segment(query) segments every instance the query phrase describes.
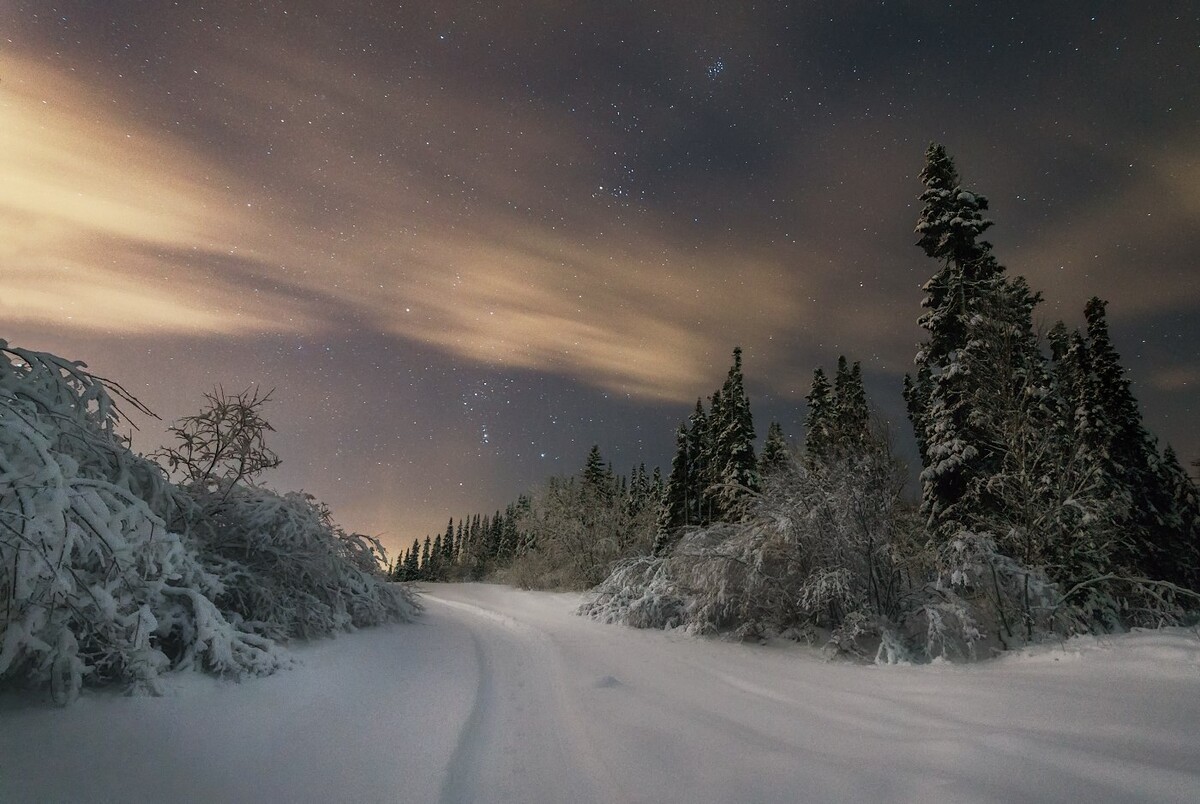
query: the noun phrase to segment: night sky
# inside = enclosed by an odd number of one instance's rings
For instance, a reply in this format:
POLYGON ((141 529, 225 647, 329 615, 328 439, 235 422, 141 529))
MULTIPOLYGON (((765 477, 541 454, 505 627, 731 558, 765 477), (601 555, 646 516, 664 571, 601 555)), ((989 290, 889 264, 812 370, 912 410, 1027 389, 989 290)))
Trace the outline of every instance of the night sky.
MULTIPOLYGON (((1040 319, 1078 324, 1088 296, 1109 298, 1110 326, 1152 429, 1190 461, 1200 456, 1200 12, 1197 2, 567 2, 2 2, 0 17, 0 338, 77 359, 121 382, 167 421, 194 410, 212 386, 275 388, 273 445, 284 463, 266 479, 280 489, 304 488, 329 502, 341 523, 398 545, 443 528, 447 517, 494 510, 551 474, 576 472, 593 442, 624 472, 640 461, 668 468, 676 424, 723 380, 733 347, 740 344, 759 434, 775 418, 798 440, 812 368, 845 355, 862 361, 871 399, 911 454, 899 387, 919 342, 920 285, 936 268, 913 244, 924 149, 931 139, 947 145, 966 183, 990 197, 997 257, 1046 295, 1040 319)), ((139 419, 133 447, 148 452, 160 444, 163 424, 139 419)))

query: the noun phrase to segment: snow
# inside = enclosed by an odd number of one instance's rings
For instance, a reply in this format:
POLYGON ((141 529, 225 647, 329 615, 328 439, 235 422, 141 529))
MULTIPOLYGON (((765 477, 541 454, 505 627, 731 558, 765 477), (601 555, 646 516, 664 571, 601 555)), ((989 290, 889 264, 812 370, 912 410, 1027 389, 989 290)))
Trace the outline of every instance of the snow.
POLYGON ((13 694, 0 695, 0 802, 108 801, 701 802, 869 800, 958 802, 1200 800, 1200 694, 1200 639, 1183 629, 1068 641, 972 666, 873 667, 825 661, 818 651, 790 644, 746 645, 596 623, 574 615, 580 595, 525 592, 497 585, 429 585, 418 622, 365 630, 297 648, 300 667, 236 684, 193 673, 165 675, 166 695, 156 698, 89 693, 64 710, 13 694))

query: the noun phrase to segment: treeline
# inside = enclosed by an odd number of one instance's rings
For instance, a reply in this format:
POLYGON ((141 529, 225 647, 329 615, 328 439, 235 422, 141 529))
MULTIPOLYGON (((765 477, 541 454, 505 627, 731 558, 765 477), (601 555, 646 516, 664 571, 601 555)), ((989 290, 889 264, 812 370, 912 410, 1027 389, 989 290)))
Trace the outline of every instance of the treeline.
POLYGON ((924 287, 922 326, 926 333, 903 391, 922 461, 920 508, 902 502, 905 469, 890 453, 888 434, 872 426, 858 366, 840 358, 832 382, 821 368, 813 376, 803 449, 787 450, 773 424, 760 462, 752 459, 753 428, 740 377, 740 352, 725 385, 681 427, 652 552, 618 563, 584 611, 598 618, 654 627, 673 625, 746 634, 770 631, 824 637, 838 650, 875 653, 881 660, 975 652, 979 646, 1006 647, 1045 636, 1194 621, 1200 605, 1200 509, 1196 487, 1170 448, 1161 449, 1147 430, 1108 332, 1104 302, 1092 298, 1085 307, 1085 328, 1072 332, 1061 322, 1040 339, 1032 317, 1041 297, 1000 265, 982 234, 991 226, 985 197, 963 186, 945 148, 932 144, 926 154, 917 243, 939 267, 924 287))
POLYGON ((551 478, 546 484, 490 516, 477 514, 448 522, 445 532, 414 541, 390 569, 391 578, 398 581, 454 581, 493 578, 535 588, 587 588, 602 580, 614 560, 648 550, 653 543, 655 523, 664 491, 660 470, 638 465, 627 475, 618 475, 603 458, 598 445, 593 445, 578 475, 551 478))
POLYGON ((393 581, 425 581, 480 580, 498 567, 509 564, 523 543, 517 527, 518 512, 528 509, 530 499, 523 495, 502 512, 498 510, 491 516, 477 514, 459 519, 457 523, 451 517, 444 533, 425 537, 424 542, 414 539, 411 547, 401 553, 389 568, 389 575, 393 581))

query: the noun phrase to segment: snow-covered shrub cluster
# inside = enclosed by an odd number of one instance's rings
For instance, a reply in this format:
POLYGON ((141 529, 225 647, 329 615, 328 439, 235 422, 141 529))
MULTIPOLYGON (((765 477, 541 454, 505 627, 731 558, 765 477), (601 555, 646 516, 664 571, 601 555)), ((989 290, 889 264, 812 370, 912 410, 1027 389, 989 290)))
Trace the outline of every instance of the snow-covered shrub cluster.
POLYGON ((604 463, 597 447, 593 447, 582 472, 578 476, 552 478, 534 492, 517 512, 515 526, 519 536, 517 548, 509 566, 496 573, 499 579, 523 588, 562 589, 584 589, 592 587, 607 577, 615 562, 628 557, 647 553, 652 547, 661 486, 642 471, 635 471, 631 479, 615 475, 611 466, 604 463))
POLYGON ((650 628, 683 627, 698 633, 718 633, 744 639, 774 634, 821 641, 833 651, 887 663, 940 657, 974 657, 980 645, 998 647, 1084 629, 1082 621, 1045 576, 1000 553, 989 537, 966 533, 940 551, 923 542, 916 518, 901 504, 902 469, 888 454, 883 441, 876 438, 873 447, 853 457, 841 457, 812 465, 790 455, 778 471, 768 474, 743 523, 719 523, 687 531, 666 555, 635 558, 619 564, 579 611, 596 620, 650 628))
POLYGON ((0 684, 48 688, 60 703, 74 699, 83 685, 122 684, 154 693, 163 670, 193 668, 234 676, 271 673, 291 660, 270 637, 304 635, 409 616, 413 610, 406 593, 385 585, 367 564, 373 545, 334 530, 326 514, 298 495, 283 497, 257 489, 236 487, 216 509, 207 509, 182 488, 172 485, 158 465, 132 452, 116 428, 122 418, 113 395, 130 405, 139 405, 115 384, 90 375, 82 364, 0 343, 0 603, 0 684))
POLYGON ((81 685, 119 682, 154 691, 158 675, 167 668, 194 665, 230 675, 271 673, 287 659, 271 642, 233 626, 211 601, 222 590, 218 578, 206 570, 183 536, 167 528, 163 515, 175 508, 174 492, 156 465, 132 453, 114 431, 120 414, 104 385, 78 365, 50 355, 12 348, 0 340, 0 494, 0 627, 0 681, 50 687, 56 699, 65 702, 77 695, 81 685))
POLYGON ((415 600, 405 587, 381 582, 379 571, 382 549, 377 541, 361 535, 346 533, 333 524, 328 509, 304 493, 281 494, 256 486, 240 485, 216 492, 200 490, 195 500, 201 515, 192 528, 202 561, 220 578, 223 587, 215 599, 222 610, 234 614, 243 627, 273 639, 312 638, 344 630, 411 618, 416 612, 415 600))
POLYGON ((762 490, 749 504, 749 515, 741 523, 720 523, 687 531, 663 557, 637 559, 620 564, 581 611, 590 617, 644 627, 684 626, 693 630, 751 636, 766 632, 787 633, 811 639, 819 631, 844 650, 859 651, 863 636, 876 636, 897 622, 908 587, 896 545, 906 534, 899 504, 902 469, 881 449, 836 467, 807 468, 791 457, 783 468, 764 477, 762 490))

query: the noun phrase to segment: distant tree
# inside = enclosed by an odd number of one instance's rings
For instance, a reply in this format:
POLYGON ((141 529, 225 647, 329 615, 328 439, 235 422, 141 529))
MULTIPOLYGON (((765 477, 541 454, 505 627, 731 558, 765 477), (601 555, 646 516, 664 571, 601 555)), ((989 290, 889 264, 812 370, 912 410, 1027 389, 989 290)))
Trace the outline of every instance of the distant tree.
POLYGON ((838 360, 834 382, 831 387, 822 368, 815 369, 812 388, 807 398, 809 406, 806 422, 807 432, 805 461, 809 468, 826 467, 843 464, 844 460, 863 453, 872 439, 869 411, 859 362, 851 364, 842 355, 838 360))
POLYGON ((1172 447, 1167 445, 1159 465, 1160 481, 1169 499, 1169 506, 1164 524, 1167 536, 1162 546, 1168 554, 1174 557, 1174 563, 1165 577, 1191 590, 1200 592, 1200 490, 1185 471, 1172 447))
POLYGON ((834 439, 837 449, 847 454, 859 453, 864 449, 870 436, 869 412, 862 380, 860 363, 856 361, 850 366, 845 356, 839 356, 833 388, 833 417, 834 439))
POLYGON ((653 497, 653 491, 650 478, 646 471, 644 463, 640 463, 632 472, 629 479, 628 508, 632 515, 648 505, 657 504, 658 500, 653 497))
POLYGON ((676 540, 679 529, 691 524, 690 517, 693 512, 689 494, 694 493, 690 475, 691 464, 689 457, 689 435, 686 427, 680 426, 677 430, 675 455, 673 459, 670 473, 663 491, 656 527, 656 534, 653 549, 654 554, 661 555, 670 548, 676 540))
POLYGON ((808 405, 808 411, 805 422, 805 454, 807 463, 811 466, 822 463, 831 454, 833 445, 836 415, 832 389, 822 368, 818 368, 814 370, 810 393, 806 398, 808 405))
POLYGON ((418 579, 420 568, 420 543, 415 537, 413 543, 405 554, 404 565, 405 580, 412 581, 418 579))
POLYGON ((759 491, 759 480, 754 445, 755 434, 749 400, 745 390, 742 369, 742 350, 737 346, 733 352, 733 363, 720 393, 721 405, 719 413, 714 414, 713 453, 715 458, 711 476, 720 487, 716 496, 719 516, 730 521, 740 521, 746 514, 746 493, 759 491))
MULTIPOLYGON (((703 524, 709 521, 713 508, 709 491, 712 480, 713 441, 709 415, 705 411, 701 400, 697 399, 696 405, 688 421, 685 431, 687 439, 685 450, 687 488, 686 495, 688 511, 683 524, 703 524)), ((719 400, 719 393, 714 396, 714 406, 719 400)))
POLYGON ((610 493, 609 482, 611 478, 611 471, 605 463, 600 452, 598 445, 593 445, 588 454, 582 476, 583 481, 601 493, 610 493))
POLYGON ((763 477, 769 474, 779 471, 789 465, 791 460, 786 439, 781 425, 777 422, 770 423, 759 462, 759 474, 763 477))
POLYGON ((432 580, 432 566, 431 562, 432 548, 432 538, 427 534, 422 549, 420 565, 420 576, 422 580, 432 580))
POLYGON ((441 554, 443 562, 447 567, 454 563, 456 552, 456 543, 455 532, 453 524, 453 519, 451 518, 448 524, 441 543, 441 554))

